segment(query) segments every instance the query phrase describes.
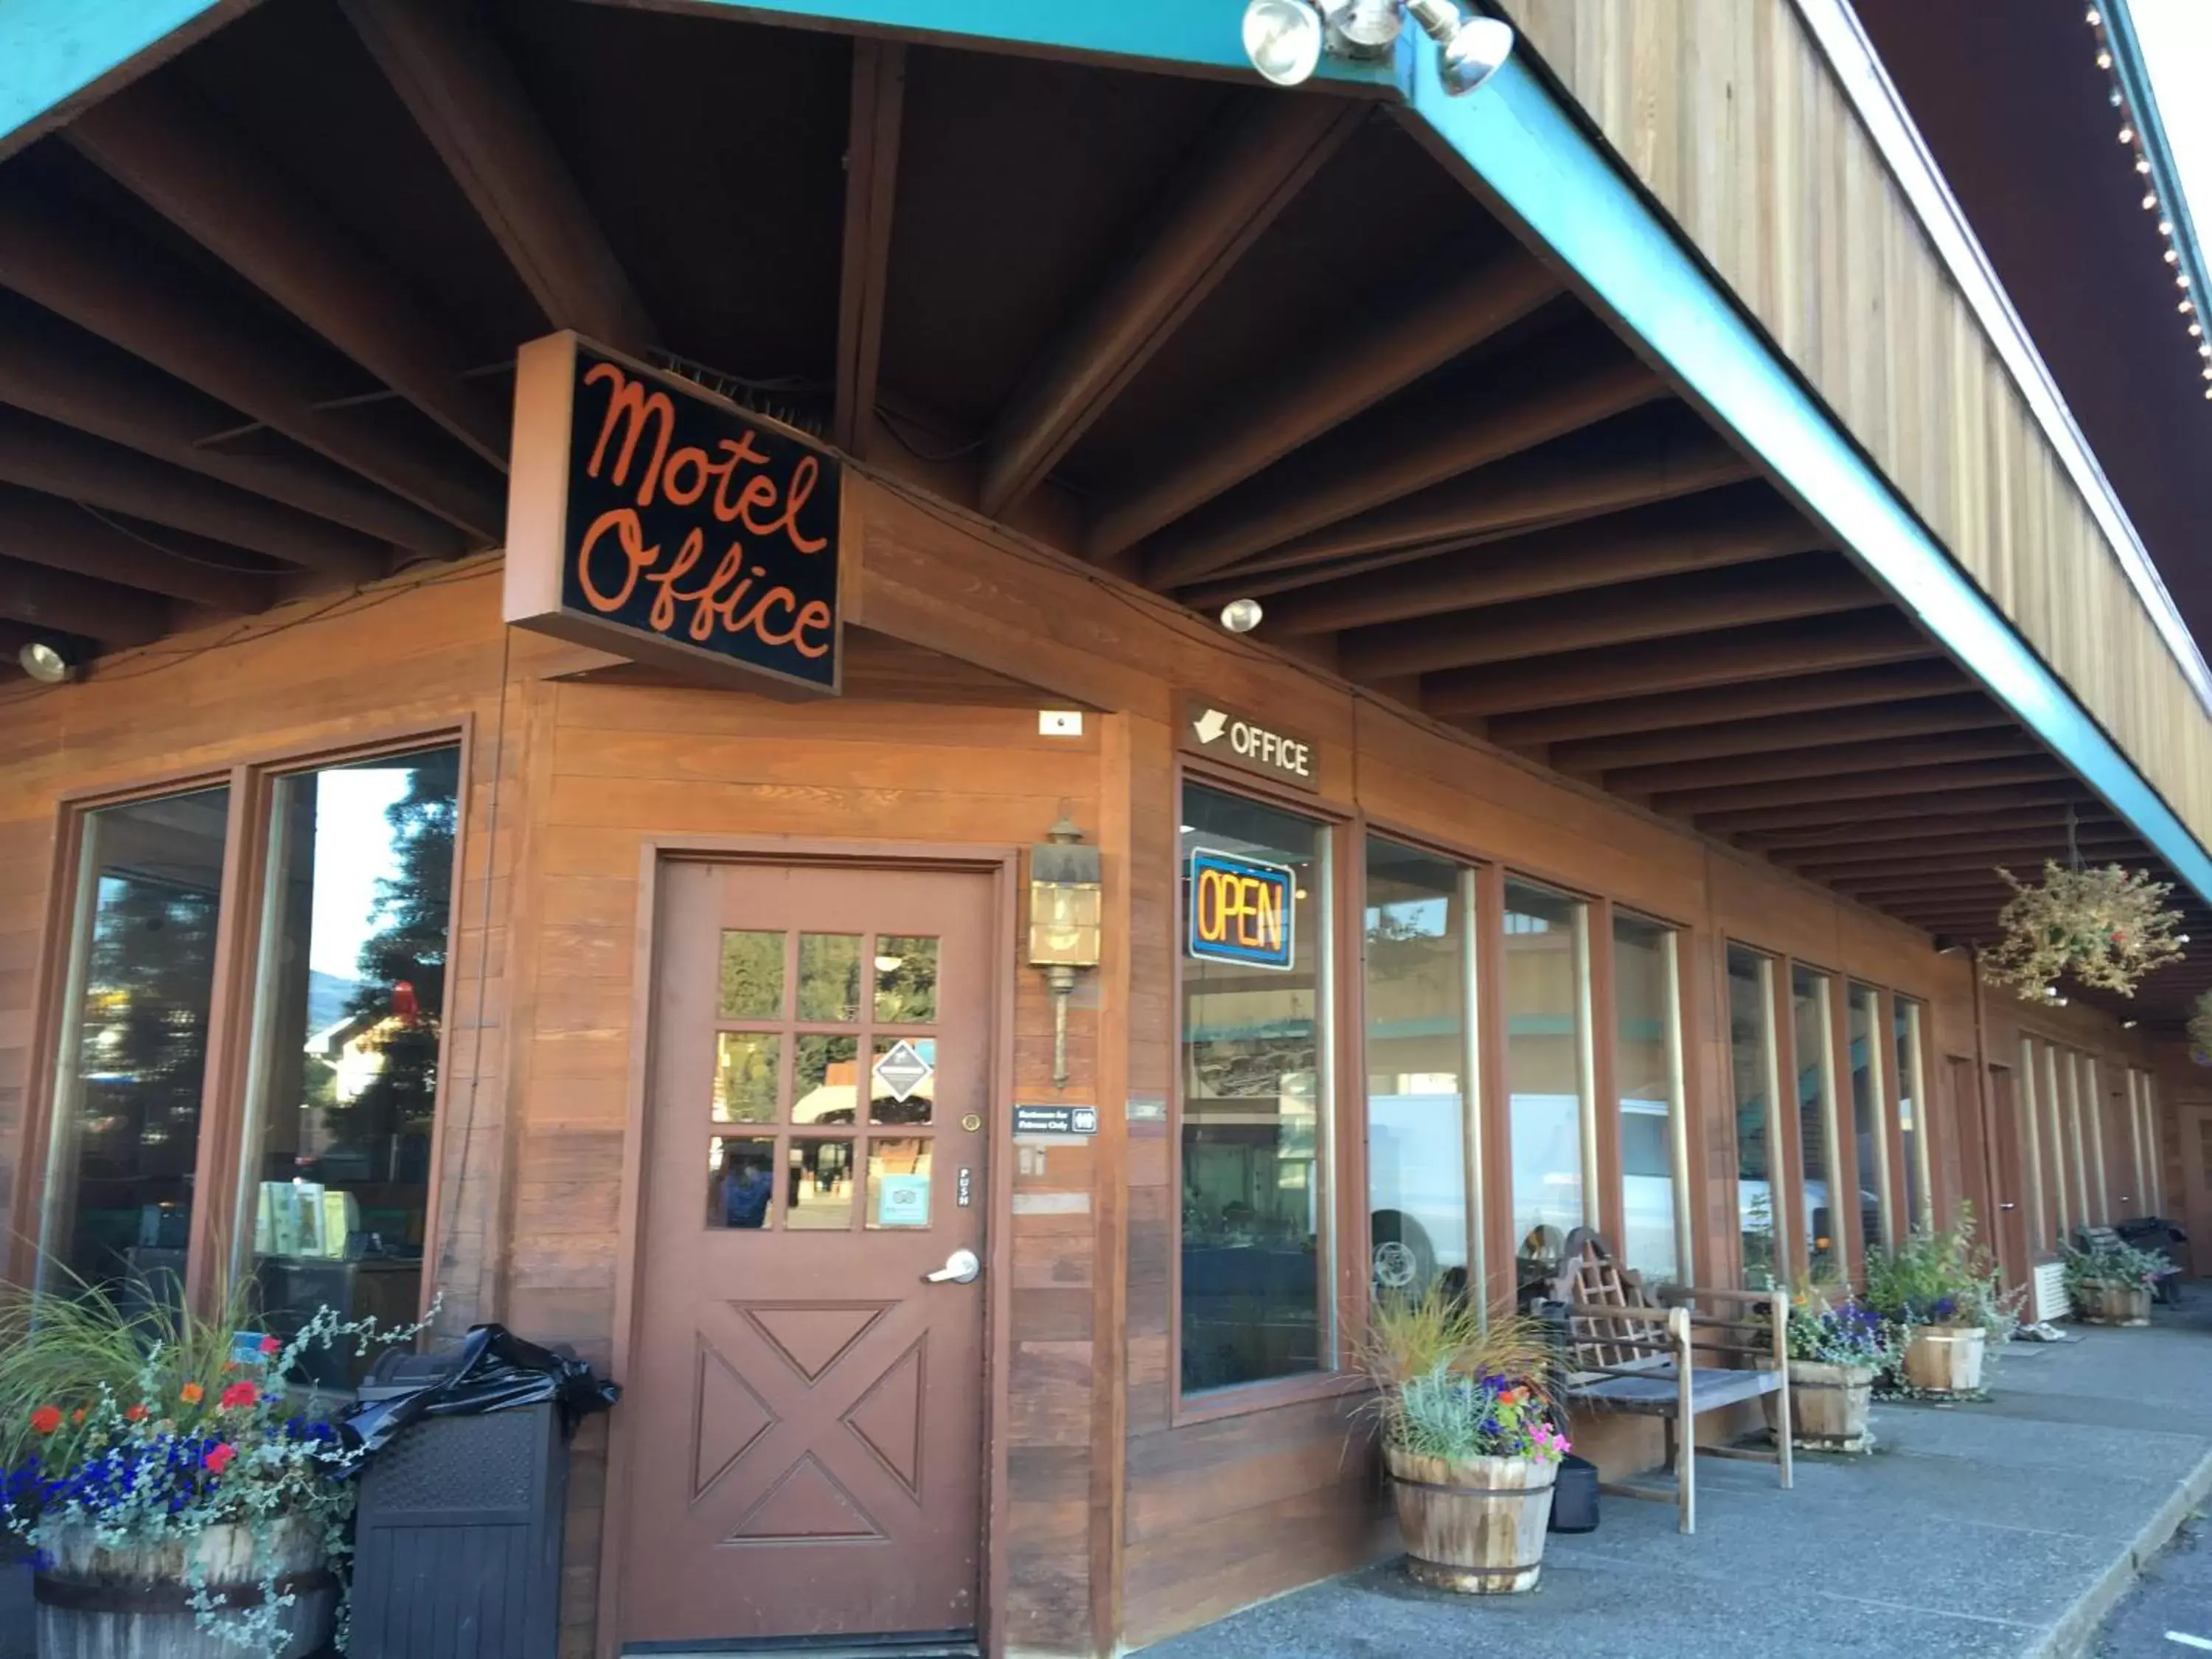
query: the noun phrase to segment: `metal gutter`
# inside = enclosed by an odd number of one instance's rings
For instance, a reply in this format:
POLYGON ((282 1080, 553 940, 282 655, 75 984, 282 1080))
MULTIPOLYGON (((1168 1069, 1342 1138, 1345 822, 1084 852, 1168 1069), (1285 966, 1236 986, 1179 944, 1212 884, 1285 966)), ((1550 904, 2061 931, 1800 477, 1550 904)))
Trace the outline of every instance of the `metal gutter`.
POLYGON ((1638 191, 1523 59, 1516 57, 1477 95, 1455 99, 1442 86, 1433 51, 1401 51, 1397 60, 1406 102, 1482 194, 1574 273, 1589 295, 1645 343, 1706 412, 1766 465, 1805 510, 1826 526, 1906 610, 2148 842, 2187 885, 2212 902, 2212 859, 2123 752, 1941 546, 1638 191))
MULTIPOLYGON (((2034 416, 2207 714, 2212 714, 2212 673, 2122 504, 2075 419, 1847 0, 1792 0, 1954 282, 2034 416)), ((2203 264, 2123 0, 2100 0, 2114 46, 2115 68, 2137 120, 2160 201, 2170 205, 2195 294, 2206 293, 2203 264)))

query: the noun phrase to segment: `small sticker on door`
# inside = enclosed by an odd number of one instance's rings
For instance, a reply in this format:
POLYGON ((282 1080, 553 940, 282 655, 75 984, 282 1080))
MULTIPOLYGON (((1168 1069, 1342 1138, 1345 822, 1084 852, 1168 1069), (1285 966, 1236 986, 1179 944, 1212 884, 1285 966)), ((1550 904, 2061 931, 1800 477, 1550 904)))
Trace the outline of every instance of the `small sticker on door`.
POLYGON ((880 1175, 876 1177, 876 1224, 880 1227, 925 1226, 928 1224, 931 1177, 927 1175, 880 1175))
POLYGON ((933 1074, 933 1064, 911 1042, 902 1038, 876 1062, 872 1073, 893 1100, 904 1103, 933 1074))

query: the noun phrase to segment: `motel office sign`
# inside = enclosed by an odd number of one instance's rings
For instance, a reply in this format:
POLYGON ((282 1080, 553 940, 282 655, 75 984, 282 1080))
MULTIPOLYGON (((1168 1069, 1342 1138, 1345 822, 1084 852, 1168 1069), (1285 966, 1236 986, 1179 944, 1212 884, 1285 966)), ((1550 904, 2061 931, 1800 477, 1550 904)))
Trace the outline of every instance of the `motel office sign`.
POLYGON ((683 380, 562 332, 526 344, 519 354, 504 602, 506 621, 679 672, 769 693, 835 695, 840 688, 839 563, 841 471, 837 459, 792 431, 683 380))

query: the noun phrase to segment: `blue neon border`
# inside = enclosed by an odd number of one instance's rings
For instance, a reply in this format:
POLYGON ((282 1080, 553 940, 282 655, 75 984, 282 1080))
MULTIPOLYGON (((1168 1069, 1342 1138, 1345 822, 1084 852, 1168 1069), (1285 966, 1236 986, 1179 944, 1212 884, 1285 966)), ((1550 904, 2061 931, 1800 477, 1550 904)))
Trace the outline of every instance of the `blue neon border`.
POLYGON ((1295 969, 1295 920, 1296 872, 1292 868, 1216 848, 1193 847, 1187 858, 1186 950, 1190 960, 1220 963, 1286 972, 1295 969), (1249 951, 1236 946, 1202 945, 1198 934, 1197 884, 1200 864, 1242 873, 1263 872, 1280 884, 1283 896, 1283 942, 1280 952, 1249 951))

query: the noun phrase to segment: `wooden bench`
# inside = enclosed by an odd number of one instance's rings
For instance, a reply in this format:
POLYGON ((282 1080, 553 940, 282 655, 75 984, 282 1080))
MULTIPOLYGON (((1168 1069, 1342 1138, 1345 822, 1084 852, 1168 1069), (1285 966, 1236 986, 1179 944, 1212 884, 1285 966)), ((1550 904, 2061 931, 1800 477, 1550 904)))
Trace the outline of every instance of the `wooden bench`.
POLYGON ((1786 1329, 1790 1298, 1785 1291, 1733 1291, 1669 1285, 1656 1300, 1646 1291, 1641 1274, 1619 1266, 1596 1231, 1584 1228, 1569 1234, 1553 1297, 1565 1308, 1567 1352, 1559 1395, 1562 1405, 1660 1417, 1664 1425, 1665 1463, 1674 1467, 1673 1490, 1638 1483, 1601 1483, 1601 1489, 1625 1497, 1677 1503, 1680 1532, 1695 1532, 1695 1454, 1775 1462, 1784 1489, 1793 1485, 1786 1329), (1771 1394, 1779 1396, 1774 1450, 1697 1445, 1695 1418, 1771 1394), (1734 1364, 1698 1364, 1697 1355, 1724 1355, 1734 1364), (1726 1309, 1726 1314, 1701 1312, 1700 1303, 1726 1309))

